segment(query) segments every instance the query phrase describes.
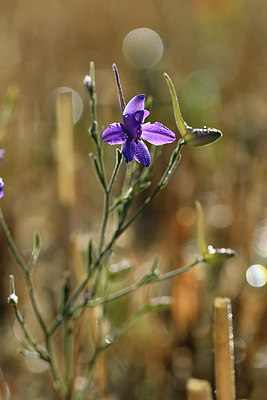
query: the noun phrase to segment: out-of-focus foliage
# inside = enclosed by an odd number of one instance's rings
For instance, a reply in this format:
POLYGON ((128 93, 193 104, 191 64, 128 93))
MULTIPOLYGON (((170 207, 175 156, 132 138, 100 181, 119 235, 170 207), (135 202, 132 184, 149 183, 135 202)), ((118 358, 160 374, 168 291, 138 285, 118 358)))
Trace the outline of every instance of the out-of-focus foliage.
MULTIPOLYGON (((267 210, 266 158, 267 96, 266 1, 259 0, 178 1, 174 0, 122 2, 111 0, 46 1, 14 0, 1 4, 0 27, 0 101, 4 103, 7 86, 18 85, 20 94, 14 115, 1 146, 7 150, 0 174, 5 182, 5 196, 0 202, 18 244, 26 257, 31 255, 33 231, 41 232, 42 246, 36 277, 40 305, 47 320, 52 320, 57 304, 61 276, 71 258, 69 243, 70 233, 77 232, 79 249, 85 253, 89 238, 97 231, 102 211, 101 196, 88 155, 92 146, 87 130, 90 122, 89 108, 82 81, 91 60, 95 60, 99 119, 104 127, 121 117, 111 65, 116 61, 127 101, 138 92, 153 96, 151 121, 161 121, 172 130, 176 129, 169 92, 163 77, 165 70, 172 78, 177 90, 184 119, 193 127, 214 126, 223 132, 222 140, 209 147, 185 149, 182 162, 169 185, 130 232, 120 240, 119 252, 132 267, 125 279, 130 281, 147 272, 156 253, 161 254, 161 269, 166 271, 185 263, 197 252, 195 200, 200 200, 204 208, 206 234, 216 248, 226 246, 237 249, 238 256, 222 267, 197 268, 177 278, 171 283, 164 283, 140 291, 127 299, 111 303, 104 312, 109 313, 116 326, 139 305, 143 299, 164 294, 173 296, 171 310, 147 316, 108 351, 97 365, 98 392, 93 393, 94 398, 104 398, 108 394, 115 399, 185 399, 185 382, 192 376, 213 381, 211 324, 211 304, 214 296, 229 296, 233 304, 236 362, 237 397, 258 400, 265 399, 266 369, 266 286, 257 284, 264 274, 264 270, 255 268, 246 273, 251 265, 266 265, 267 210), (75 203, 68 215, 59 200, 58 191, 54 109, 56 94, 67 87, 74 91, 75 203), (123 40, 130 31, 144 27, 154 30, 163 42, 163 53, 159 63, 147 69, 135 68, 124 59, 123 40), (248 279, 252 272, 254 279, 248 279)), ((0 360, 2 371, 1 384, 4 388, 7 382, 14 399, 52 399, 54 394, 48 387, 45 366, 38 361, 24 359, 15 351, 20 333, 5 302, 8 295, 8 277, 10 273, 20 276, 7 251, 2 234, 0 238, 1 340, 0 360)), ((38 326, 31 318, 30 306, 23 282, 16 278, 16 291, 25 307, 26 318, 38 338, 38 326)), ((80 371, 93 354, 87 337, 97 335, 93 328, 83 340, 83 357, 76 362, 80 371)), ((164 171, 171 149, 164 148, 155 169, 156 175, 164 171)), ((74 260, 75 272, 72 279, 81 280, 83 271, 74 260)), ((115 158, 114 149, 106 145, 107 163, 115 158)), ((99 315, 90 315, 95 322, 99 315)), ((114 281, 114 288, 122 284, 114 281)), ((82 385, 82 379, 74 383, 82 385)))

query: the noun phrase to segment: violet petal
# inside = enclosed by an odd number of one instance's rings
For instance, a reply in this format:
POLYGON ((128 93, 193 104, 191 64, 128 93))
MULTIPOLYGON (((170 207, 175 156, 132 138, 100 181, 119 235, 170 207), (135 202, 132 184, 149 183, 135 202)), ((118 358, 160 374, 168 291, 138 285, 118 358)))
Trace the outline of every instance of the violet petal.
POLYGON ((144 115, 142 123, 143 123, 146 118, 147 118, 150 113, 149 111, 145 109, 144 111, 144 115))
POLYGON ((117 123, 113 123, 103 132, 102 139, 102 140, 112 145, 121 144, 126 140, 127 136, 125 125, 117 123))
POLYGON ((161 145, 173 142, 176 138, 175 134, 170 130, 169 129, 158 122, 157 122, 153 124, 147 123, 142 125, 142 133, 141 138, 147 141, 152 144, 157 145, 161 145))
POLYGON ((124 110, 123 115, 130 114, 132 114, 138 111, 143 111, 144 109, 145 96, 146 95, 142 94, 134 97, 129 101, 124 110))
POLYGON ((146 167, 149 167, 150 163, 150 156, 148 148, 142 140, 139 140, 136 146, 134 157, 138 162, 142 164, 146 167))
POLYGON ((123 115, 123 121, 128 131, 130 137, 129 138, 134 140, 139 138, 141 133, 141 123, 143 119, 143 117, 144 111, 139 111, 135 113, 123 115))
POLYGON ((134 141, 131 141, 131 140, 127 138, 122 149, 122 153, 125 159, 126 163, 130 163, 132 160, 135 154, 137 145, 134 141))

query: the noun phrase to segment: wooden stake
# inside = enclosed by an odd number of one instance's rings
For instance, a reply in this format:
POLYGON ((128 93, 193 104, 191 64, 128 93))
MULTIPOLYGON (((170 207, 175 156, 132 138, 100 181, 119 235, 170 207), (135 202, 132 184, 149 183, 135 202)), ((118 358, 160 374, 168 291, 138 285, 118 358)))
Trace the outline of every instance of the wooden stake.
POLYGON ((231 300, 228 298, 214 298, 214 338, 215 360, 215 379, 217 400, 234 400, 236 395, 235 391, 234 356, 233 352, 234 348, 233 339, 232 314, 231 307, 231 300))
POLYGON ((72 102, 72 94, 70 90, 69 92, 63 92, 58 96, 57 107, 57 147, 58 169, 58 183, 59 197, 62 205, 69 207, 73 205, 75 200, 74 175, 74 161, 73 138, 72 102))
POLYGON ((187 400, 212 400, 212 391, 210 385, 208 381, 204 380, 195 379, 191 378, 187 383, 186 387, 187 393, 187 400))

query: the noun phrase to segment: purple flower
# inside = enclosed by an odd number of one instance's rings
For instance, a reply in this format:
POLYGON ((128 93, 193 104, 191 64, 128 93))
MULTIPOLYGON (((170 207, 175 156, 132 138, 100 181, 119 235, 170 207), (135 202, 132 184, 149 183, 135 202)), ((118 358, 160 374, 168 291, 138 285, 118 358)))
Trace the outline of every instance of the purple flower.
POLYGON ((0 200, 2 198, 4 194, 3 190, 2 190, 4 186, 4 183, 1 177, 0 179, 0 200))
POLYGON ((143 139, 154 145, 161 145, 173 142, 176 138, 175 134, 170 130, 157 121, 153 124, 148 123, 144 123, 145 118, 149 115, 149 111, 144 109, 145 95, 141 94, 134 97, 127 104, 123 112, 123 123, 112 123, 103 133, 102 140, 112 145, 116 145, 124 143, 122 150, 122 153, 127 163, 131 162, 133 158, 146 167, 150 166, 150 155, 147 147, 142 139, 143 139))
POLYGON ((4 149, 0 149, 0 165, 3 160, 3 158, 5 151, 4 149))

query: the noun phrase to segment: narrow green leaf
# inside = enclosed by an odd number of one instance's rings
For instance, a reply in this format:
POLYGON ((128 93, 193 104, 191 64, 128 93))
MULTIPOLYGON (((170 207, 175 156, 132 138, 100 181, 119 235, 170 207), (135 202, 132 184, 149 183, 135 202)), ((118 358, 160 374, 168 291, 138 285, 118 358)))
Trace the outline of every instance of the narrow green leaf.
POLYGON ((116 165, 119 165, 121 163, 122 157, 122 152, 121 150, 117 148, 116 151, 116 165))
POLYGON ((32 271, 38 260, 40 252, 41 246, 41 240, 40 236, 38 232, 35 232, 33 238, 33 248, 28 266, 29 272, 33 272, 32 271))
POLYGON ((90 239, 88 247, 88 272, 90 276, 91 274, 91 269, 92 265, 94 262, 97 256, 96 254, 96 250, 92 239, 90 239))
POLYGON ((175 119, 177 127, 182 137, 184 137, 187 132, 186 124, 184 120, 183 119, 180 109, 177 94, 174 85, 172 81, 167 73, 164 73, 164 76, 168 85, 172 100, 174 112, 175 119))
POLYGON ((156 274, 156 270, 158 265, 159 260, 159 256, 156 256, 153 263, 151 270, 151 272, 154 276, 156 274))
POLYGON ((106 187, 104 178, 99 165, 98 161, 96 157, 93 153, 90 153, 89 156, 92 160, 95 167, 96 173, 104 189, 105 191, 106 189, 106 187))

